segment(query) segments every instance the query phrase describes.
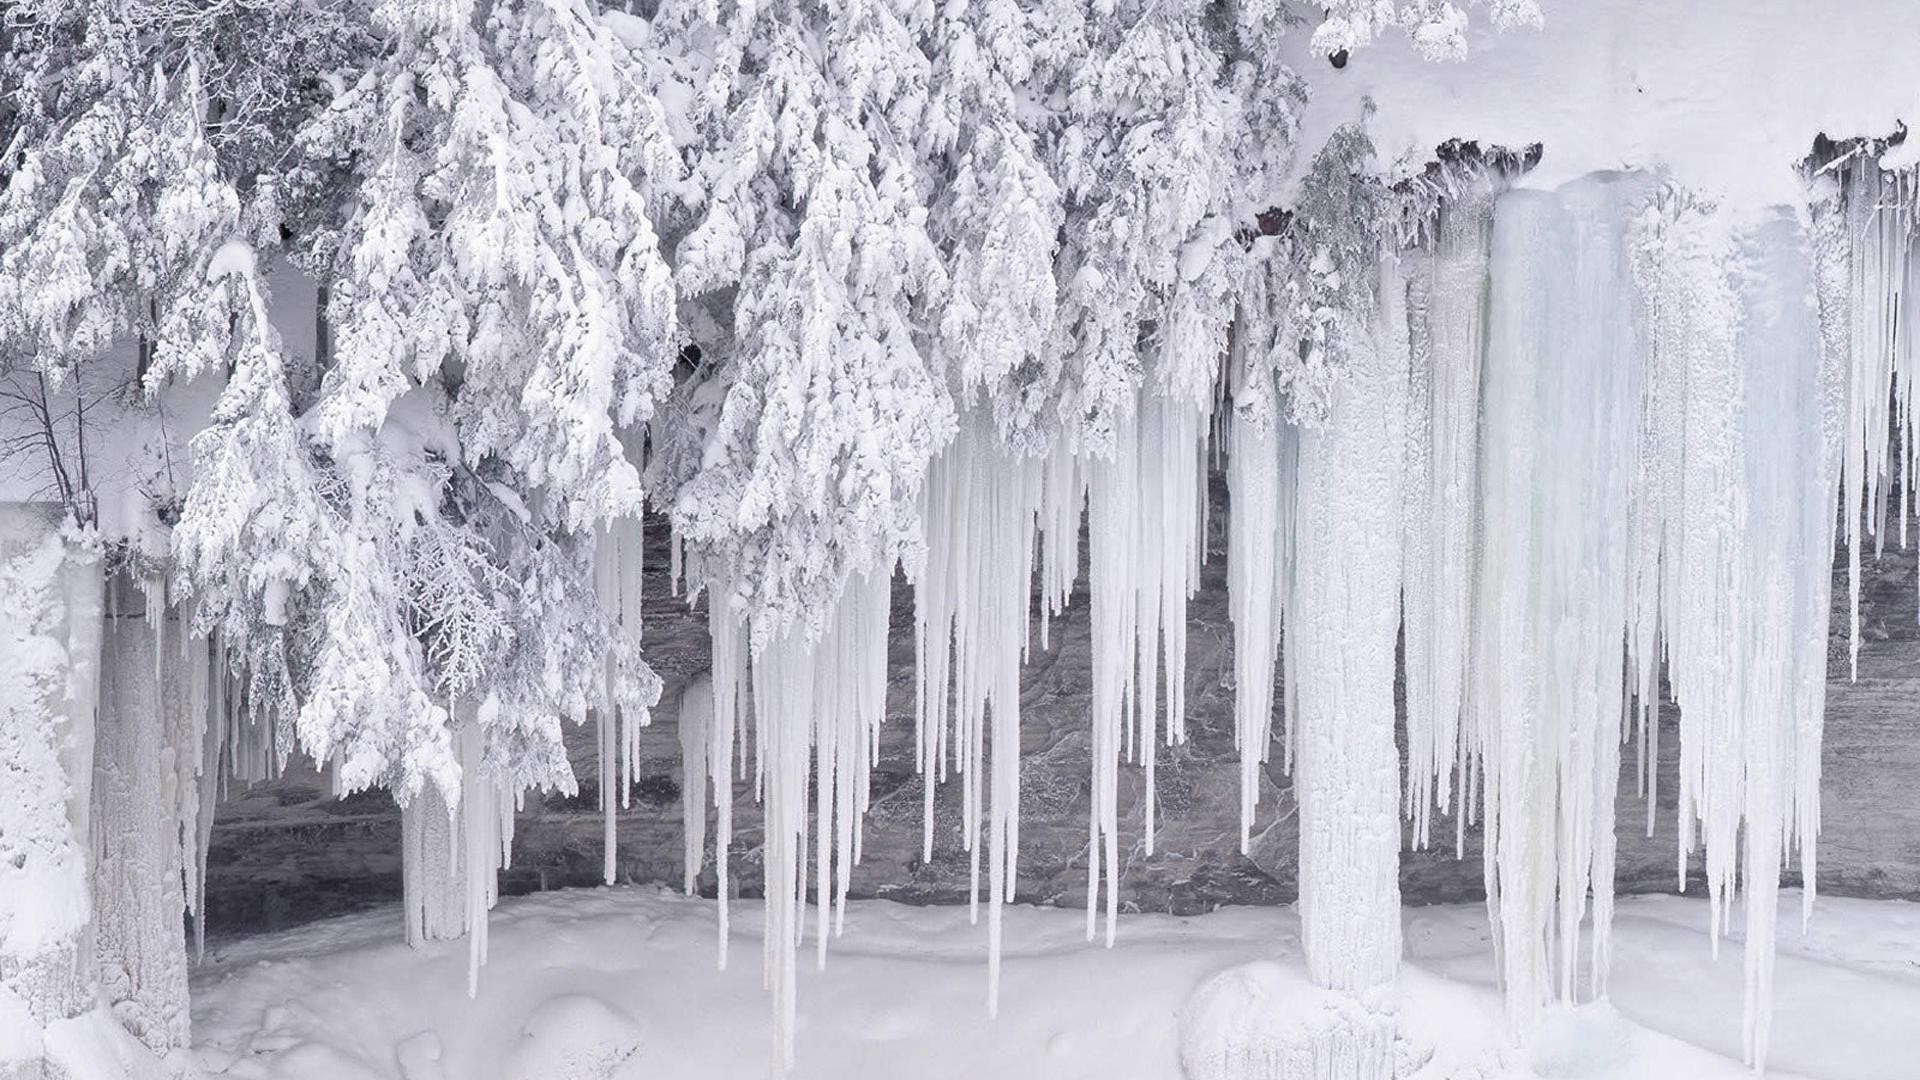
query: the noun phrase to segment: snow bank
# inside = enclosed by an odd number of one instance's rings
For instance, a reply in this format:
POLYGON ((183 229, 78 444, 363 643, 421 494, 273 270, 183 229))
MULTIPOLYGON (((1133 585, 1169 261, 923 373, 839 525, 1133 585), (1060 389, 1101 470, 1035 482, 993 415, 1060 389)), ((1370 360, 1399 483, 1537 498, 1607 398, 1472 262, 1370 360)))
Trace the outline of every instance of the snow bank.
POLYGON ((1915 78, 1911 53, 1920 36, 1920 6, 1898 0, 1617 0, 1543 0, 1544 26, 1498 33, 1483 19, 1470 29, 1468 58, 1459 63, 1427 62, 1404 36, 1394 35, 1354 54, 1342 70, 1308 52, 1308 34, 1293 36, 1293 62, 1313 87, 1300 145, 1317 148, 1335 127, 1360 117, 1365 98, 1378 107, 1370 127, 1384 160, 1404 157, 1414 168, 1431 158, 1434 147, 1454 137, 1513 147, 1542 142, 1545 156, 1526 182, 1547 189, 1591 172, 1628 167, 1671 170, 1683 183, 1747 207, 1798 203, 1801 188, 1795 167, 1820 132, 1836 138, 1891 134, 1901 121, 1920 122, 1920 78, 1915 78))
MULTIPOLYGON (((612 1076, 764 1080, 774 1042, 757 964, 713 967, 714 904, 657 888, 614 888, 507 898, 493 914, 493 971, 471 1002, 465 994, 465 951, 456 943, 400 944, 393 910, 338 919, 217 947, 194 976, 196 1053, 209 1074, 239 1080, 547 1080, 572 1074, 523 1072, 546 1039, 641 1046, 612 1076)), ((1210 979, 1229 968, 1270 1000, 1307 986, 1298 915, 1284 908, 1227 909, 1197 918, 1135 913, 1113 949, 1084 942, 1084 911, 1007 906, 1001 1012, 993 1021, 981 1006, 978 932, 963 907, 912 907, 880 901, 851 901, 847 932, 821 971, 802 965, 794 1080, 1182 1080, 1182 1012, 1190 1029, 1210 979), (1249 955, 1267 958, 1257 969, 1239 968, 1249 955)), ((1396 1066, 1413 1080, 1517 1080, 1534 1076, 1740 1078, 1753 1075, 1738 1064, 1744 969, 1732 950, 1714 960, 1707 943, 1708 905, 1694 898, 1624 898, 1615 919, 1615 987, 1610 1003, 1550 1012, 1532 1049, 1508 1047, 1485 910, 1479 903, 1410 909, 1402 915, 1407 952, 1397 1002, 1396 1066)), ((1770 1075, 1862 1080, 1910 1079, 1920 1048, 1920 905, 1823 898, 1810 936, 1782 935, 1781 998, 1770 1075)), ((750 956, 760 945, 760 903, 737 900, 733 947, 750 956)), ((1271 1016, 1256 1032, 1310 1027, 1307 1017, 1271 1016)))

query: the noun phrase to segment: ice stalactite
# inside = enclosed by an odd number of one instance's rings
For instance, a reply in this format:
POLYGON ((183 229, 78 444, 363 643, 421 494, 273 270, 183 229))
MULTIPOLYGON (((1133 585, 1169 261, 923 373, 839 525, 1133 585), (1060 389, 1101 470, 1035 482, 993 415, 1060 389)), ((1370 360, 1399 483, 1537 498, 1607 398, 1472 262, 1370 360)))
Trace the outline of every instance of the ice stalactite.
POLYGON ((732 840, 734 765, 737 759, 744 773, 748 753, 743 745, 736 751, 736 731, 743 738, 751 726, 740 722, 749 704, 748 690, 751 671, 747 637, 737 613, 729 607, 730 591, 718 582, 708 586, 713 712, 706 755, 709 772, 709 785, 715 805, 715 849, 718 966, 724 970, 728 961, 729 903, 733 890, 729 855, 732 840))
POLYGON ((714 693, 710 676, 702 674, 688 683, 681 693, 676 724, 681 751, 683 838, 683 891, 690 896, 695 895, 700 871, 703 865, 706 840, 706 811, 709 762, 708 757, 714 720, 714 693))
POLYGON ((144 615, 126 609, 123 586, 114 588, 120 599, 110 602, 104 639, 92 814, 94 931, 101 987, 123 1027, 160 1054, 190 1045, 182 854, 174 736, 181 728, 182 697, 177 649, 166 648, 171 633, 157 582, 149 585, 144 615))
MULTIPOLYGON (((1005 448, 985 409, 962 413, 958 435, 932 467, 923 496, 927 560, 915 592, 919 714, 916 732, 918 766, 923 778, 923 859, 933 857, 934 790, 952 767, 963 783, 962 841, 970 856, 971 917, 978 920, 982 844, 988 868, 988 1012, 997 1012, 1003 905, 1013 898, 1017 876, 1020 728, 1020 672, 1029 642, 1037 525, 1043 503, 1046 461, 1005 448)), ((1076 544, 1078 514, 1071 514, 1076 544)))
POLYGON ((1105 888, 1106 942, 1113 943, 1122 869, 1119 858, 1118 769, 1122 756, 1143 766, 1143 851, 1153 851, 1157 744, 1184 742, 1185 606, 1198 584, 1204 491, 1202 484, 1209 398, 1196 402, 1149 392, 1136 397, 1132 411, 1116 419, 1112 457, 1091 462, 1088 500, 1094 671, 1092 761, 1093 804, 1089 819, 1088 936, 1095 936, 1100 895, 1105 888), (1166 679, 1165 724, 1160 727, 1160 678, 1163 659, 1166 679))
POLYGON ((464 896, 460 903, 465 919, 469 950, 468 995, 477 995, 480 971, 488 956, 488 914, 498 901, 499 872, 510 862, 516 813, 521 797, 494 762, 487 760, 487 707, 476 710, 467 702, 456 702, 452 711, 456 718, 455 745, 461 768, 461 792, 454 833, 459 850, 457 866, 464 879, 464 896))
POLYGON ((1063 611, 1080 576, 1082 520, 1087 510, 1090 463, 1071 449, 1064 439, 1056 439, 1041 462, 1041 501, 1039 510, 1041 589, 1040 620, 1040 648, 1049 649, 1051 619, 1063 611))
MULTIPOLYGON (((764 964, 766 982, 774 995, 775 1042, 787 1067, 792 1065, 796 1010, 796 965, 808 885, 809 793, 811 789, 817 962, 824 966, 828 937, 842 928, 852 866, 858 857, 862 816, 867 809, 874 753, 885 712, 890 576, 882 570, 853 575, 816 640, 799 626, 767 644, 751 661, 754 742, 763 776, 765 898, 764 964)), ((716 640, 716 687, 733 677, 722 669, 723 642, 716 640)), ((718 608, 728 603, 724 594, 712 593, 709 601, 718 608)), ((726 608, 714 617, 730 619, 737 614, 726 608)), ((736 624, 723 633, 745 635, 736 624)))
POLYGON ((1350 995, 1363 1005, 1368 1021, 1349 1024, 1314 1052, 1314 1071, 1297 1075, 1373 1078, 1390 1075, 1401 930, 1398 881, 1400 786, 1394 699, 1402 565, 1402 461, 1408 406, 1409 346, 1405 283, 1398 257, 1382 253, 1374 312, 1360 313, 1339 331, 1348 367, 1334 386, 1329 416, 1299 433, 1287 639, 1300 830, 1300 913, 1308 973, 1317 986, 1350 995))
POLYGON ((1414 827, 1413 844, 1424 848, 1431 840, 1432 814, 1455 812, 1455 855, 1462 853, 1470 803, 1471 732, 1463 736, 1476 547, 1479 400, 1489 242, 1496 179, 1491 173, 1456 176, 1421 244, 1406 255, 1411 356, 1406 479, 1404 612, 1407 752, 1406 812, 1414 827))
POLYGON ((1582 921, 1592 895, 1591 984, 1604 986, 1614 873, 1614 809, 1624 697, 1623 650, 1633 566, 1629 503, 1638 454, 1644 367, 1625 237, 1628 210, 1644 201, 1650 185, 1644 177, 1610 174, 1578 180, 1554 192, 1516 192, 1503 197, 1494 216, 1489 336, 1483 392, 1481 467, 1482 560, 1478 590, 1471 695, 1481 711, 1486 880, 1510 1022, 1525 1032, 1544 1003, 1573 999, 1582 921))
MULTIPOLYGON (((617 882, 617 813, 629 805, 639 747, 639 729, 650 722, 650 712, 634 712, 614 706, 613 665, 609 660, 605 698, 610 704, 595 711, 599 803, 603 824, 603 879, 608 886, 617 882)), ((642 595, 644 563, 644 528, 638 517, 616 518, 602 530, 595 551, 595 590, 612 632, 624 636, 637 649, 642 635, 642 595)))

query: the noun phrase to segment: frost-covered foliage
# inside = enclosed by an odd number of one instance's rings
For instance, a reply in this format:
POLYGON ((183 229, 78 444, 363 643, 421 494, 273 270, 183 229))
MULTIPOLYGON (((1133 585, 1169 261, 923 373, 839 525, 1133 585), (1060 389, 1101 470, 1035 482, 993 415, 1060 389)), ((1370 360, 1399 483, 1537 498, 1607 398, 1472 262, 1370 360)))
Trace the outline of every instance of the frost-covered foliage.
POLYGON ((1236 404, 1257 421, 1271 414, 1281 400, 1291 421, 1311 425, 1325 417, 1352 342, 1368 337, 1376 301, 1372 269, 1394 229, 1395 200, 1375 173, 1373 144, 1360 126, 1340 127, 1314 157, 1300 186, 1298 203, 1289 213, 1265 226, 1275 235, 1260 240, 1259 259, 1248 275, 1241 306, 1242 392, 1236 404))
MULTIPOLYGON (((707 194, 697 222, 676 248, 676 282, 684 301, 702 304, 721 336, 700 341, 728 382, 697 468, 672 503, 676 531, 707 551, 752 610, 756 646, 796 622, 816 632, 849 574, 891 565, 913 534, 913 511, 927 462, 952 429, 952 408, 918 341, 916 311, 945 289, 946 275, 927 227, 927 181, 915 153, 928 107, 930 68, 911 27, 884 3, 823 7, 798 2, 741 9, 706 29, 715 53, 696 104, 706 130, 695 181, 707 194)), ((674 10, 661 17, 698 23, 700 13, 674 10)))
MULTIPOLYGON (((1452 0, 1318 0, 1327 17, 1314 31, 1311 44, 1317 53, 1329 55, 1363 47, 1392 29, 1406 32, 1418 52, 1429 61, 1462 60, 1467 54, 1468 14, 1452 0)), ((1483 7, 1496 29, 1503 31, 1523 27, 1538 27, 1543 20, 1538 0, 1472 0, 1473 6, 1483 7)))
POLYGON ((218 167, 203 121, 210 106, 196 65, 189 63, 174 72, 147 65, 124 12, 103 0, 80 10, 51 4, 12 39, 5 61, 17 107, 13 145, 0 185, 0 365, 32 365, 57 380, 131 335, 147 335, 172 348, 204 293, 204 272, 214 251, 238 226, 239 198, 218 167))

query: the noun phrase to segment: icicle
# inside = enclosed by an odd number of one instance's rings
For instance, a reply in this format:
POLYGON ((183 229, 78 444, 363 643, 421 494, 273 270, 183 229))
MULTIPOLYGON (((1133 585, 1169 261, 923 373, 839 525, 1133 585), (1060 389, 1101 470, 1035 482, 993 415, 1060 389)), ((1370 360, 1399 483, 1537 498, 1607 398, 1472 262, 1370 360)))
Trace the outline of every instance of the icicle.
MULTIPOLYGON (((746 705, 745 691, 749 670, 746 640, 735 612, 731 609, 731 591, 717 582, 708 586, 713 698, 713 719, 707 756, 710 784, 716 811, 715 856, 718 928, 717 965, 724 970, 728 959, 729 905, 732 890, 729 858, 731 841, 734 773, 731 765, 736 747, 735 730, 747 727, 738 722, 746 705)), ((744 765, 745 747, 739 750, 744 765)))
POLYGON ((461 848, 460 868, 465 880, 464 911, 468 944, 468 996, 477 996, 480 969, 487 962, 489 942, 489 914, 498 899, 498 872, 506 863, 511 844, 514 798, 504 789, 501 777, 485 758, 484 723, 476 717, 458 722, 454 738, 461 765, 462 790, 457 819, 461 848))
POLYGON ((185 720, 177 655, 166 650, 166 610, 157 587, 146 589, 144 627, 121 606, 125 599, 116 576, 107 610, 91 813, 93 932, 100 982, 121 1024, 150 1048, 163 1054, 190 1044, 180 808, 179 755, 185 720))
POLYGON ((704 674, 693 679, 682 692, 677 721, 682 762, 683 866, 683 889, 688 896, 695 895, 699 873, 704 862, 707 790, 710 767, 708 756, 712 741, 715 697, 711 678, 704 674))

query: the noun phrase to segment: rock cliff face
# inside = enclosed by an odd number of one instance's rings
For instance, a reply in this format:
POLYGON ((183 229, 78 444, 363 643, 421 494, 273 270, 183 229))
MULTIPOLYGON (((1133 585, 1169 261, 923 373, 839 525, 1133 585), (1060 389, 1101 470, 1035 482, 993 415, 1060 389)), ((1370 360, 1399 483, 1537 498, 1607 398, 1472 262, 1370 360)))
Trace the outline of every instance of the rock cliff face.
MULTIPOLYGON (((1832 893, 1920 899, 1920 633, 1916 633, 1915 556, 1891 543, 1882 559, 1864 561, 1860 679, 1848 681, 1844 570, 1836 571, 1818 884, 1832 893)), ((1124 849, 1123 908, 1187 914, 1226 904, 1277 904, 1294 900, 1297 837, 1291 785, 1276 757, 1265 773, 1253 850, 1242 857, 1237 845, 1237 766, 1232 744, 1232 639, 1225 586, 1225 489, 1216 478, 1202 591, 1189 606, 1189 742, 1159 757, 1156 853, 1124 849)), ((281 781, 234 792, 215 819, 209 885, 210 933, 255 931, 396 900, 400 893, 398 812, 382 793, 334 801, 311 766, 298 765, 281 781)), ((1076 906, 1085 902, 1091 678, 1088 601, 1083 587, 1053 631, 1052 649, 1034 655, 1023 678, 1021 851, 1018 901, 1076 906)), ((937 793, 934 858, 921 860, 921 781, 913 768, 912 588, 895 581, 888 720, 854 893, 920 903, 965 902, 970 862, 961 845, 960 791, 952 781, 937 793)), ((619 872, 626 881, 678 884, 682 860, 676 708, 681 688, 708 664, 705 617, 668 593, 663 522, 649 522, 647 653, 668 685, 653 725, 643 734, 641 778, 619 820, 619 872)), ((598 883, 603 879, 591 728, 568 733, 581 791, 574 797, 551 796, 524 811, 503 888, 510 893, 598 883)), ((1623 891, 1672 891, 1678 883, 1673 795, 1677 787, 1677 709, 1662 709, 1658 815, 1649 838, 1644 800, 1636 794, 1633 748, 1624 750, 1619 803, 1618 887, 1623 891)), ((1400 886, 1409 905, 1482 896, 1478 829, 1469 826, 1456 859, 1451 819, 1435 823, 1436 850, 1403 853, 1400 886)), ((758 891, 760 826, 749 783, 735 786, 734 880, 747 896, 758 891)), ((1121 815, 1138 837, 1145 786, 1137 768, 1122 766, 1121 815)), ((710 896, 715 884, 710 847, 701 886, 710 896)), ((1689 875, 1689 890, 1704 888, 1697 872, 1689 875)))

